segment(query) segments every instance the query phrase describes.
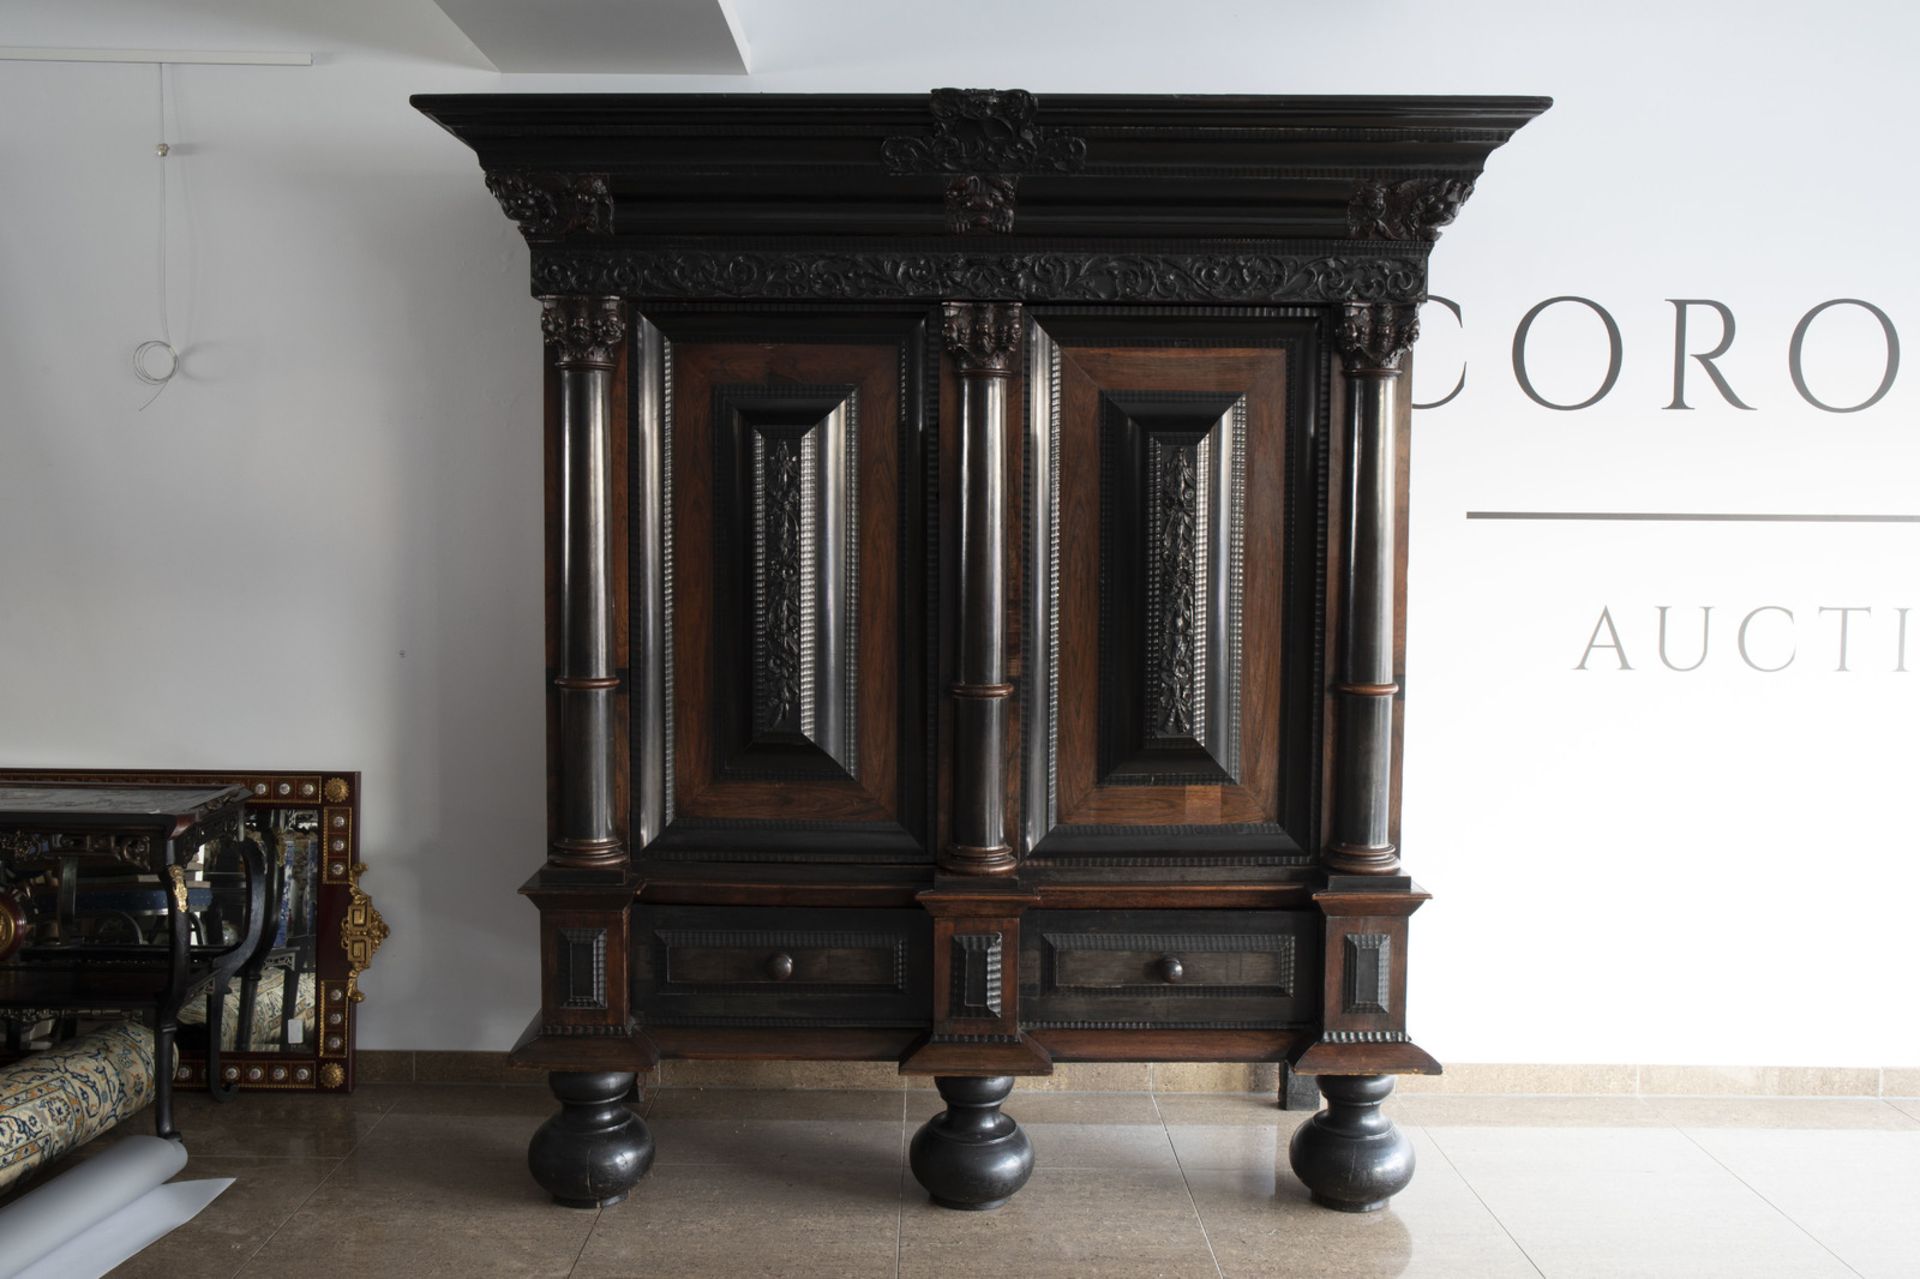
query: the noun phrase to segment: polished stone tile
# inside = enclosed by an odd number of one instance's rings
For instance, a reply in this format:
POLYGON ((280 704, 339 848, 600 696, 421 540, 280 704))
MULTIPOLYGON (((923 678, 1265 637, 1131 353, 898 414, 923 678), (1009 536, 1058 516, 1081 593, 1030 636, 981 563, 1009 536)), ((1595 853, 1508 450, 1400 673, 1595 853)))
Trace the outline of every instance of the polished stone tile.
POLYGON ((1745 1185, 1677 1128, 1517 1128, 1488 1126, 1427 1130, 1432 1142, 1541 1271, 1550 1277, 1685 1276, 1689 1279, 1836 1279, 1849 1273, 1826 1249, 1745 1185))
POLYGON ((1886 1097, 1920 1098, 1920 1068, 1887 1068, 1882 1071, 1881 1094, 1886 1097))
POLYGON ((627 1202, 602 1211, 572 1273, 572 1279, 626 1279, 638 1275, 723 1279, 753 1276, 834 1279, 892 1279, 897 1254, 901 1180, 897 1165, 875 1166, 836 1158, 804 1166, 795 1164, 656 1167, 627 1202))
POLYGON ((1441 1075, 1408 1075, 1398 1079, 1397 1091, 1402 1094, 1597 1095, 1632 1095, 1638 1090, 1638 1067, 1629 1065, 1542 1064, 1536 1065, 1447 1063, 1441 1075))
POLYGON ((1158 1063, 1152 1067, 1153 1087, 1158 1092, 1250 1092, 1276 1096, 1279 1082, 1279 1066, 1273 1063, 1158 1063))
POLYGON ((1869 1068, 1671 1066, 1649 1065, 1640 1067, 1640 1091, 1647 1095, 1837 1096, 1878 1096, 1881 1088, 1881 1071, 1869 1068))
POLYGON ((504 1086, 535 1087, 545 1085, 545 1072, 518 1068, 510 1065, 505 1054, 496 1052, 419 1050, 414 1053, 414 1082, 431 1084, 491 1084, 504 1086))
POLYGON ((1889 1101, 1892 1105, 1903 1113, 1920 1120, 1920 1099, 1906 1098, 1900 1098, 1889 1101))
POLYGON ((1861 1275, 1904 1279, 1920 1273, 1920 1227, 1915 1224, 1916 1205, 1920 1205, 1920 1131, 1814 1131, 1691 1129, 1686 1133, 1725 1167, 1861 1275))
POLYGON ((411 1050, 373 1050, 361 1049, 356 1051, 354 1065, 357 1085, 377 1084, 415 1083, 415 1053, 411 1050))
POLYGON ((505 1115, 546 1117, 558 1112, 560 1105, 548 1090, 477 1084, 453 1085, 412 1084, 364 1085, 355 1095, 364 1094, 385 1103, 385 1113, 391 1115, 505 1115))
POLYGON ((771 1092, 725 1089, 696 1090, 664 1089, 657 1093, 647 1116, 660 1166, 743 1163, 828 1163, 899 1168, 907 1096, 906 1092, 819 1091, 771 1092))
POLYGON ((1306 1111, 1285 1111, 1280 1109, 1275 1096, 1256 1094, 1161 1094, 1154 1098, 1162 1121, 1170 1127, 1188 1124, 1286 1126, 1290 1129, 1314 1112, 1306 1111))
POLYGON ((901 1090, 906 1082, 894 1062, 834 1061, 708 1061, 668 1060, 658 1067, 662 1087, 728 1088, 799 1090, 824 1089, 901 1090))
POLYGON ((117 1279, 211 1279, 233 1277, 341 1163, 334 1159, 285 1159, 194 1155, 174 1181, 232 1177, 235 1182, 186 1226, 162 1238, 110 1273, 117 1279))
POLYGON ((1309 1116, 1296 1114, 1287 1116, 1287 1122, 1278 1124, 1170 1125, 1166 1129, 1179 1164, 1191 1174, 1196 1169, 1232 1170, 1259 1173, 1285 1172, 1288 1166, 1287 1151, 1295 1130, 1309 1116))
POLYGON ((355 1274, 419 1277, 538 1276, 560 1279, 568 1274, 598 1214, 555 1207, 526 1173, 524 1136, 500 1134, 496 1125, 463 1116, 415 1117, 413 1123, 437 1126, 417 1141, 349 1156, 249 1262, 244 1273, 288 1279, 332 1279, 355 1274))
POLYGON ((1005 1207, 991 1212, 964 1212, 935 1207, 910 1180, 900 1221, 899 1274, 903 1279, 925 1276, 947 1279, 959 1271, 971 1276, 1073 1276, 1077 1279, 1187 1279, 1213 1279, 1218 1273, 1194 1208, 1178 1171, 1137 1169, 1038 1169, 1026 1187, 1005 1207))
POLYGON ((1656 1106, 1643 1098, 1626 1097, 1461 1096, 1442 1094, 1395 1095, 1386 1105, 1387 1112, 1399 1123, 1444 1127, 1656 1127, 1669 1123, 1656 1106))
POLYGON ((1316 1206, 1282 1161, 1279 1169, 1187 1168, 1187 1179, 1221 1271, 1228 1279, 1309 1276, 1342 1279, 1379 1276, 1472 1276, 1476 1279, 1535 1279, 1537 1272, 1517 1245, 1422 1132, 1408 1134, 1415 1145, 1417 1171, 1412 1184, 1383 1211, 1366 1214, 1340 1213, 1316 1206))
MULTIPOLYGON (((1039 1093, 1022 1096, 1016 1093, 1003 1110, 1018 1121, 1033 1143, 1038 1168, 1175 1168, 1174 1154, 1150 1093, 1039 1093)), ((936 1098, 921 1116, 910 1104, 909 1123, 913 1129, 939 1110, 936 1098)))
POLYGON ((1739 1098, 1686 1097, 1653 1099, 1653 1105, 1663 1118, 1679 1127, 1786 1129, 1875 1129, 1920 1130, 1920 1122, 1893 1104, 1875 1099, 1783 1097, 1739 1098))
MULTIPOLYGON (((175 1123, 188 1149, 196 1154, 286 1158, 335 1158, 349 1154, 383 1117, 392 1098, 369 1088, 349 1094, 289 1094, 244 1092, 223 1104, 200 1092, 175 1095, 175 1123)), ((144 1111, 120 1129, 152 1132, 151 1111, 144 1111)))

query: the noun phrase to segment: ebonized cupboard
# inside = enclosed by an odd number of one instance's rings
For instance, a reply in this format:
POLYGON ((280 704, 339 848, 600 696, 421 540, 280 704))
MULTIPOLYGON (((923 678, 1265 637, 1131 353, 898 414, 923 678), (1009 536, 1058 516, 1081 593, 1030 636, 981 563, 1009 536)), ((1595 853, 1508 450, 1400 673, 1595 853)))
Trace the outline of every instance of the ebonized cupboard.
POLYGON ((1015 1080, 1072 1060, 1279 1061, 1317 1081, 1329 1104, 1295 1138, 1292 1164, 1322 1204, 1378 1208, 1412 1176, 1412 1151, 1378 1109, 1396 1074, 1440 1069, 1406 1034, 1408 918, 1427 897, 1402 872, 1397 844, 1409 365, 1430 250, 1498 145, 1549 104, 1544 98, 1048 97, 1017 91, 944 90, 910 96, 430 96, 414 104, 476 151, 490 190, 527 239, 547 346, 550 842, 524 891, 540 910, 543 999, 514 1060, 549 1071, 562 1108, 533 1141, 532 1171, 561 1202, 592 1206, 623 1198, 651 1162, 651 1140, 621 1099, 661 1057, 880 1059, 935 1078, 946 1104, 912 1143, 913 1170, 938 1202, 971 1209, 1005 1202, 1032 1168, 1028 1139, 999 1108, 1015 1080))

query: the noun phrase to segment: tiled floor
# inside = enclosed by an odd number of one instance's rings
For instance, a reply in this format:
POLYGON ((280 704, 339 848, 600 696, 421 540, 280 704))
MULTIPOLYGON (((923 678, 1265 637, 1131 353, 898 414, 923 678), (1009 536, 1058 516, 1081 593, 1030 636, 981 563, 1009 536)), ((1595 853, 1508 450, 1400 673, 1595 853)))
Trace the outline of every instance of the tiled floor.
MULTIPOLYGON (((1314 1208, 1286 1167, 1286 1144, 1300 1117, 1251 1094, 1017 1093, 1007 1109, 1029 1130, 1038 1155, 1033 1181, 1001 1212, 961 1214, 930 1206, 904 1167, 907 1137, 939 1104, 931 1091, 791 1092, 662 1089, 643 1108, 659 1149, 655 1167, 629 1202, 597 1213, 549 1206, 524 1171, 525 1142, 552 1105, 543 1089, 442 1085, 367 1086, 349 1099, 248 1096, 226 1106, 184 1097, 180 1122, 193 1156, 184 1176, 234 1175, 238 1183, 199 1218, 115 1272, 131 1276, 649 1276, 1021 1276, 1604 1276, 1920 1276, 1920 1101, 1405 1096, 1389 1104, 1416 1145, 1419 1169, 1412 1186, 1383 1213, 1355 1217, 1314 1208)), ((147 1131, 145 1115, 120 1131, 147 1131)))

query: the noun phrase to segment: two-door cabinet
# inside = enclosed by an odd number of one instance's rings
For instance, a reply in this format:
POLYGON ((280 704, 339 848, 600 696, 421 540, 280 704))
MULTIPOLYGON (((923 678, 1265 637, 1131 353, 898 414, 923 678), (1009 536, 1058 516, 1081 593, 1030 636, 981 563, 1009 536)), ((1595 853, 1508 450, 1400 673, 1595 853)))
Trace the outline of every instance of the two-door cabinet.
POLYGON ((1411 1147, 1379 1110, 1396 1074, 1440 1069, 1407 1035, 1408 919, 1427 896, 1401 871, 1398 826, 1410 357, 1431 249, 1497 147, 1549 103, 1539 98, 1047 97, 1017 91, 937 90, 930 96, 433 96, 414 104, 476 150, 489 189, 526 238, 547 347, 549 849, 523 891, 540 910, 542 1000, 514 1060, 549 1071, 562 1109, 533 1140, 532 1171, 561 1202, 593 1206, 623 1198, 651 1162, 651 1138, 623 1103, 638 1073, 667 1057, 890 1061, 935 1079, 947 1106, 914 1139, 912 1167, 937 1202, 995 1207, 1025 1182, 1033 1150, 1002 1104, 1017 1079, 1071 1060, 1273 1061, 1317 1082, 1328 1103, 1295 1137, 1293 1167, 1323 1204, 1378 1208, 1412 1176, 1411 1147))

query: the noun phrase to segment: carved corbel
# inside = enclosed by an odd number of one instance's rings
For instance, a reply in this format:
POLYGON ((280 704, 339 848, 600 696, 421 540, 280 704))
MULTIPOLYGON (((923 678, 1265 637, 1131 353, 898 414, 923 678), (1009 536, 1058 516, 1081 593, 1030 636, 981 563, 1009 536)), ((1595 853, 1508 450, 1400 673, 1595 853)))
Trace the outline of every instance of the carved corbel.
POLYGON ((1440 229, 1453 221, 1465 200, 1471 195, 1475 185, 1470 179, 1421 177, 1398 180, 1366 180, 1357 185, 1348 205, 1349 234, 1355 239, 1433 242, 1439 238, 1440 229))
POLYGON ((608 235, 613 232, 614 204, 607 174, 514 170, 487 172, 486 184, 506 215, 518 225, 523 236, 529 240, 558 239, 569 234, 608 235))

